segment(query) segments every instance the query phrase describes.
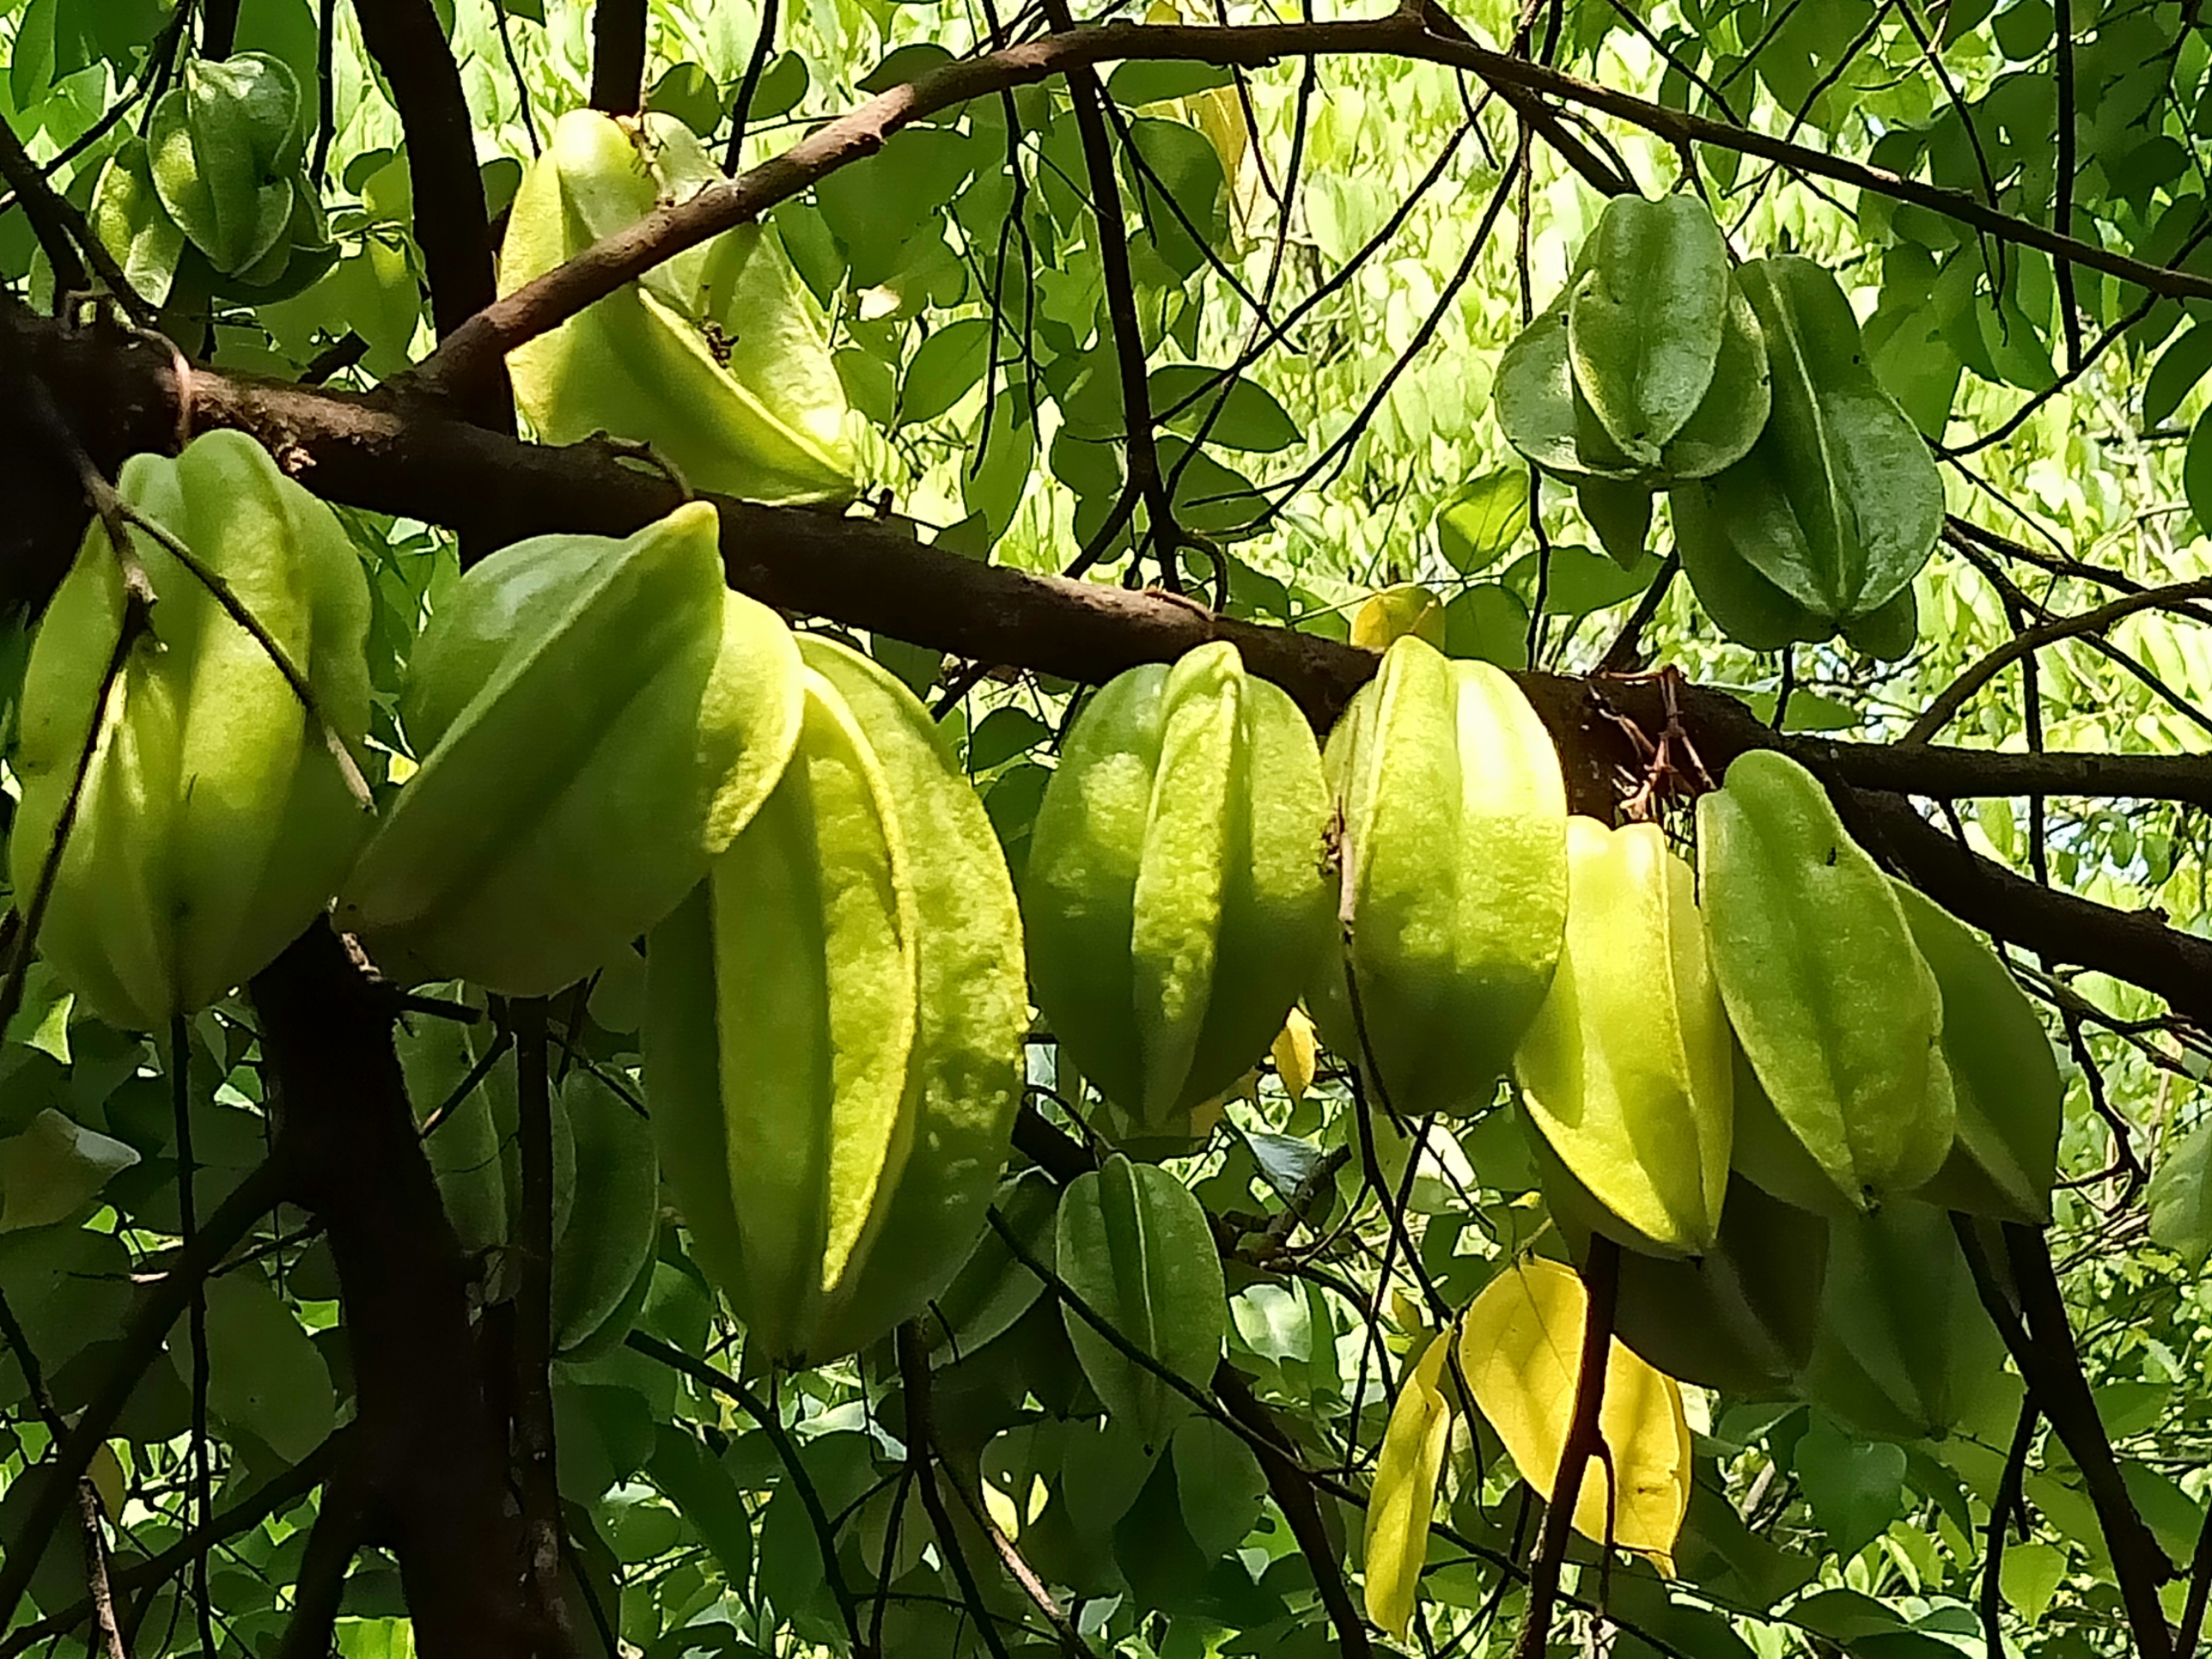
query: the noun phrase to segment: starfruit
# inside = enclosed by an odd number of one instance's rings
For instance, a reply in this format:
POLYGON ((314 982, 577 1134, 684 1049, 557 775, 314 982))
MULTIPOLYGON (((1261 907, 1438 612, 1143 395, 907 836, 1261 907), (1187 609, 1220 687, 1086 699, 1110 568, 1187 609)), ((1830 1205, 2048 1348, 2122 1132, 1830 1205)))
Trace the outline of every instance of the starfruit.
POLYGON ((1691 868, 1668 848, 1657 824, 1635 823, 1615 830, 1579 816, 1568 821, 1568 902, 1565 949, 1547 996, 1521 1042, 1515 1065, 1528 1115, 1548 1149, 1601 1206, 1588 1224, 1638 1249, 1668 1254, 1703 1254, 1718 1237, 1733 1130, 1729 1030, 1708 957, 1691 868))
POLYGON ((645 1071, 663 1170, 699 1261, 770 1359, 810 1364, 854 1352, 922 1308, 969 1257, 1005 1158, 1021 1086, 1026 1017, 1019 925, 1011 881, 984 809, 913 693, 872 662, 831 641, 805 639, 805 719, 796 753, 768 801, 649 943, 645 1071))
MULTIPOLYGON (((150 635, 132 643, 103 705, 98 700, 126 617, 124 574, 104 529, 95 523, 45 613, 25 676, 15 769, 22 791, 9 848, 17 902, 29 905, 48 860, 89 737, 97 732, 37 944, 70 988, 106 1020, 151 1030, 210 1004, 265 966, 320 913, 370 827, 322 732, 267 651, 182 562, 143 530, 130 536, 155 591, 150 635)), ((368 721, 368 590, 356 551, 329 509, 284 475, 258 442, 221 430, 196 438, 174 460, 147 453, 126 461, 118 485, 125 502, 174 536, 256 621, 313 691, 321 717, 358 757, 368 721)))
POLYGON ((1543 725, 1505 672, 1480 661, 1449 659, 1411 635, 1392 644, 1376 678, 1356 695, 1329 738, 1323 765, 1338 812, 1340 951, 1323 952, 1307 1006, 1329 1048, 1363 1064, 1398 1114, 1486 1108, 1552 981, 1568 915, 1565 789, 1556 751, 1543 725))
POLYGON ((2045 1030, 2008 969, 1987 945, 1935 902, 1902 882, 1894 887, 1917 945, 1936 976, 1943 1007, 1942 1045, 1953 1083, 1956 1115, 1955 1141, 1942 1168, 1915 1195, 1944 1207, 2038 1226, 2049 1224, 2066 1091, 2045 1030))
POLYGON ((1403 1640, 1410 1624, 1445 1456, 1449 1444, 1454 1416, 1443 1373, 1454 1344, 1451 1332, 1437 1334, 1403 1376, 1378 1455, 1366 1514, 1364 1545, 1364 1598, 1368 1618, 1383 1630, 1403 1640))
MULTIPOLYGON (((1796 763, 1771 750, 1742 754, 1728 769, 1724 787, 1698 803, 1701 895, 1713 968, 1736 1036, 1778 1120, 1848 1205, 1865 1208, 1886 1195, 1909 1192, 1936 1174, 1952 1150, 1954 1115, 1951 1076, 1942 1052, 1943 1006, 1936 980, 1917 946, 1891 881, 1848 835, 1818 780, 1796 763)), ((1738 1167, 1771 1191, 1759 1159, 1759 1143, 1746 1135, 1738 1167)))
POLYGON ((1811 1358, 1798 1378, 1798 1390, 1865 1434, 1902 1441, 1941 1437, 1968 1419, 2004 1374, 2003 1342, 1986 1314, 1946 1212, 1928 1204, 1899 1200, 1871 1214, 1833 1219, 1818 1335, 1811 1358))
POLYGON ((1023 893, 1036 1003, 1070 1060, 1107 1097, 1144 1124, 1158 1124, 1226 1090, 1266 1054, 1331 932, 1328 898, 1321 872, 1328 805, 1312 732, 1285 692, 1246 673, 1235 646, 1220 641, 1194 648, 1172 665, 1144 665, 1109 681, 1076 720, 1034 822, 1023 893))
POLYGON ((1756 446, 1735 466, 1676 492, 1675 511, 1686 574, 1724 632, 1740 617, 1749 631, 1734 636, 1757 647, 1768 638, 1824 639, 1841 627, 1854 643, 1877 655, 1901 655, 1911 645, 1910 583, 1931 554, 1943 523, 1943 490, 1924 439, 1874 376, 1850 304, 1830 272, 1807 258, 1786 257, 1747 263, 1737 277, 1759 321, 1772 371, 1772 410, 1756 446))
POLYGON ((1740 1176, 1730 1179, 1717 1240, 1695 1260, 1663 1260, 1633 1251, 1622 1255, 1615 1329, 1621 1340, 1647 1361, 1671 1376, 1741 1397, 1785 1395, 1814 1349, 1828 1249, 1829 1225, 1821 1217, 1774 1199, 1740 1176))
POLYGON ((1726 247, 1709 210, 1691 197, 1676 195, 1656 203, 1634 197, 1614 198, 1580 252, 1565 292, 1512 342, 1500 358, 1493 396, 1498 416, 1510 442, 1542 468, 1571 478, 1609 480, 1649 490, 1721 471, 1747 454, 1769 417, 1769 373, 1760 323, 1728 268, 1726 247))
POLYGON ((479 562, 446 595, 416 645, 400 701, 404 729, 422 756, 346 884, 338 916, 386 964, 429 977, 463 977, 509 995, 544 995, 581 979, 666 916, 753 814, 781 775, 799 734, 801 667, 790 632, 771 610, 724 586, 714 507, 692 501, 625 540, 566 534, 519 542, 479 562))
POLYGON ((1079 1176, 1062 1194, 1057 1224, 1057 1270, 1068 1288, 1152 1364, 1142 1364, 1110 1341, 1073 1308, 1063 1309, 1067 1334, 1087 1380, 1111 1414, 1136 1431, 1146 1447, 1162 1448, 1192 1403, 1161 1376, 1162 1370, 1199 1389, 1208 1385, 1219 1358, 1227 1322, 1224 1279, 1209 1224, 1197 1200, 1172 1173, 1109 1153, 1098 1170, 1079 1176))
MULTIPOLYGON (((542 441, 570 444, 601 432, 649 444, 696 488, 780 504, 846 501, 855 494, 855 456, 845 431, 847 404, 814 307, 771 231, 746 224, 679 254, 508 355, 515 399, 542 441)), ((561 118, 515 195, 499 263, 499 293, 510 294, 651 212, 722 177, 687 127, 664 113, 623 118, 580 109, 561 118)))

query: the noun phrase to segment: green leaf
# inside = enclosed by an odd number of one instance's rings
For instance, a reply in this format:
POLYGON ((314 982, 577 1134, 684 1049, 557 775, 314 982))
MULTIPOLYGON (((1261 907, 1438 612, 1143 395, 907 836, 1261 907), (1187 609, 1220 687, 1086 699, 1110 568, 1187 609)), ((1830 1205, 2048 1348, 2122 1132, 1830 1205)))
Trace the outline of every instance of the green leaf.
POLYGON ((1892 1443, 1855 1440, 1821 1421, 1796 1442, 1794 1467, 1807 1499, 1837 1555, 1846 1562, 1884 1531, 1903 1510, 1906 1456, 1903 1448, 1892 1443))
POLYGON ((972 318, 956 320, 936 330, 920 343, 907 368, 898 399, 898 424, 908 425, 928 422, 947 412, 981 381, 988 366, 992 325, 987 319, 972 318))
POLYGON ((988 771, 1034 748, 1051 737, 1051 728, 1028 710, 1010 705, 994 709, 982 719, 969 738, 967 757, 968 769, 971 774, 988 771))
POLYGON ((1107 88, 1110 96, 1126 107, 1135 108, 1186 97, 1216 88, 1232 85, 1233 76, 1227 67, 1203 63, 1134 60, 1120 64, 1109 77, 1107 88))
POLYGON ((2192 1270, 2202 1267, 2212 1255, 2212 1121, 2198 1125, 2167 1150, 2153 1171, 2147 1194, 2150 1237, 2154 1243, 2181 1256, 2192 1270))
POLYGON ((557 1355, 579 1347, 602 1334, 635 1291, 642 1295, 640 1274, 649 1273, 659 1226, 659 1166, 650 1126, 641 1113, 592 1070, 576 1067, 561 1082, 558 1109, 568 1123, 573 1147, 572 1199, 555 1246, 552 1280, 553 1350, 557 1355))
MULTIPOLYGON (((257 1271, 229 1273, 208 1280, 205 1286, 210 1411, 228 1428, 250 1433, 287 1460, 298 1461, 327 1438, 336 1423, 336 1395, 324 1358, 291 1310, 257 1271)), ((190 1378, 192 1364, 190 1334, 182 1328, 173 1335, 172 1355, 181 1377, 190 1378)))
POLYGON ((1450 657, 1486 660, 1509 669, 1527 668, 1529 611, 1526 602, 1513 589, 1498 583, 1480 583, 1463 589, 1445 605, 1445 652, 1450 657))
POLYGON ((1438 513, 1435 525, 1440 547, 1446 559, 1462 574, 1477 574, 1502 556, 1528 531, 1528 473, 1522 467, 1505 467, 1484 475, 1464 485, 1438 513))
POLYGON ((646 108, 675 116, 702 137, 712 137, 724 114, 723 94, 710 74, 697 63, 684 62, 673 64, 654 82, 646 99, 646 108))
POLYGON ((1647 552, 1626 568, 1605 555, 1581 544, 1553 546, 1547 556, 1531 552, 1510 567, 1504 578, 1508 586, 1534 599, 1545 560, 1549 557, 1543 584, 1543 610, 1547 615, 1577 617, 1617 605, 1643 592, 1655 580, 1662 560, 1647 552))
POLYGON ((85 1128, 49 1107, 39 1112, 27 1130, 0 1141, 0 1231, 14 1231, 64 1221, 97 1194, 114 1174, 139 1162, 139 1153, 125 1143, 85 1128))
POLYGON ((731 1476, 687 1426, 663 1422, 655 1427, 653 1452, 646 1471, 655 1485, 676 1504, 720 1566, 726 1583, 741 1593, 750 1583, 753 1558, 752 1521, 731 1476))
MULTIPOLYGON (((1099 1170, 1079 1176, 1062 1195, 1057 1226, 1059 1272, 1077 1297, 1158 1367, 1197 1386, 1208 1382, 1217 1362, 1226 1322, 1225 1297, 1218 1260, 1203 1212, 1187 1189, 1168 1171, 1112 1154, 1099 1170)), ((1111 1413, 1122 1419, 1157 1448, 1190 1408, 1189 1401, 1153 1368, 1123 1352, 1072 1309, 1065 1309, 1066 1328, 1087 1378, 1111 1413)))
POLYGON ((2183 461, 2182 479, 2183 491, 2200 529, 2212 525, 2212 410, 2208 410, 2192 429, 2183 461))
POLYGON ((1301 430, 1272 393, 1250 379, 1198 365, 1181 364, 1155 368, 1147 379, 1152 407, 1170 428, 1193 440, 1247 452, 1275 453, 1301 441, 1301 430))

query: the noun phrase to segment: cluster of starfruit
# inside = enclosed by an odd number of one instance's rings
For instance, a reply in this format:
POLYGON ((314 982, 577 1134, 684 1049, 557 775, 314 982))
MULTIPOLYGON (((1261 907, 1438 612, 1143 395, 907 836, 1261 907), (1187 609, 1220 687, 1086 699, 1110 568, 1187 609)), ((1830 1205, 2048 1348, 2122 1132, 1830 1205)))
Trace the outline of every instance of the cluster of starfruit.
POLYGON ((1618 1327, 1624 1340, 1675 1376, 1739 1392, 1794 1389, 1872 1434, 1940 1435, 1959 1422, 1995 1366, 1996 1334, 1984 1316, 1944 1211, 2039 1225, 2050 1218, 2063 1085, 2041 1024, 2000 958, 1954 918, 1887 875, 1851 837, 1817 780, 1785 756, 1761 750, 1740 757, 1698 807, 1696 871, 1665 847, 1656 826, 1571 827, 1570 905, 1563 964, 1516 1065, 1553 1215, 1571 1242, 1601 1232, 1626 1245, 1618 1327))
POLYGON ((1905 654, 1917 629, 1911 582, 1932 552, 1943 520, 1943 491, 1926 443, 1873 374, 1853 311, 1832 275, 1811 260, 1792 255, 1732 264, 1719 228, 1701 203, 1680 194, 1655 202, 1634 196, 1614 198, 1581 249, 1563 294, 1509 346, 1499 362, 1493 401, 1504 435, 1532 462, 1576 483, 1584 512, 1608 550, 1627 564, 1644 551, 1656 492, 1668 493, 1682 568, 1714 623, 1732 638, 1759 650, 1843 635, 1856 647, 1887 659, 1905 654))
POLYGON ((281 60, 264 53, 245 52, 218 61, 189 58, 173 87, 155 106, 143 138, 130 137, 113 153, 95 186, 89 219, 94 232, 117 256, 135 290, 158 305, 178 300, 202 305, 211 296, 262 305, 297 293, 327 271, 337 260, 315 182, 306 169, 307 128, 296 76, 281 60))
MULTIPOLYGON (((1026 1016, 1022 942, 1010 877, 983 808, 914 694, 866 659, 827 640, 798 640, 774 612, 726 586, 715 508, 694 501, 626 539, 560 535, 519 542, 475 564, 442 599, 410 657, 398 713, 420 761, 374 819, 349 790, 348 767, 367 762, 368 592, 359 558, 338 522, 247 437, 222 432, 125 467, 119 491, 137 529, 126 561, 94 526, 40 628, 24 686, 12 874, 49 962, 89 1007, 121 1026, 159 1029, 248 981, 327 908, 395 979, 465 981, 503 997, 542 996, 596 974, 649 936, 644 1049, 651 1131, 586 1071, 556 1091, 556 1345, 574 1355, 634 1310, 651 1279, 663 1169, 705 1267, 774 1359, 817 1361, 855 1351, 914 1313, 953 1276, 981 1231, 1019 1099, 1026 1016), (592 1218, 565 1247, 567 1212, 592 1218)), ((513 1237, 514 1090, 418 1033, 407 1044, 416 1091, 434 1101, 475 1073, 433 1140, 451 1212, 471 1249, 497 1266, 513 1237)))

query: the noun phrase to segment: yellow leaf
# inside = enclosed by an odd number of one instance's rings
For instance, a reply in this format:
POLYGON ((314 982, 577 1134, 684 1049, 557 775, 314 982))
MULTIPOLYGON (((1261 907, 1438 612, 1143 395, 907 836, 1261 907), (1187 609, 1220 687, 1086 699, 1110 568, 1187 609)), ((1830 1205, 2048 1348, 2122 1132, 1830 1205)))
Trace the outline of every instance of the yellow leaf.
MULTIPOLYGON (((1478 1407, 1496 1431, 1522 1478, 1542 1497, 1554 1490, 1573 1408, 1587 1310, 1587 1295, 1577 1274, 1554 1261, 1532 1258, 1498 1275, 1462 1317, 1461 1364, 1478 1407)), ((1667 1559, 1681 1526, 1691 1485, 1691 1442, 1678 1384, 1614 1339, 1609 1351, 1600 1427, 1613 1463, 1617 1503, 1610 1536, 1617 1546, 1667 1559)), ((1607 1481, 1603 1463, 1593 1458, 1586 1469, 1573 1517, 1577 1531, 1601 1543, 1607 1538, 1607 1481)))
POLYGON ((1366 1516, 1364 1589, 1367 1615, 1378 1626, 1402 1639, 1410 1623, 1452 1420, 1450 1406, 1439 1384, 1450 1343, 1449 1334, 1439 1334, 1405 1376, 1379 1453, 1366 1516))
POLYGON ((1401 636, 1411 634, 1441 650, 1444 641, 1445 619, 1443 604, 1433 592, 1420 584, 1407 583, 1378 591, 1364 602, 1354 617, 1351 629, 1352 645, 1381 651, 1401 636))
POLYGON ((105 1512, 112 1522, 120 1522, 127 1497, 128 1485, 125 1473, 111 1443, 103 1442, 95 1451, 88 1473, 100 1497, 105 1512))
POLYGON ((1284 1088, 1294 1103, 1300 1103, 1314 1080, 1316 1066, 1316 1044, 1313 1025, 1303 1010, 1294 1006, 1290 1010, 1284 1026, 1273 1044, 1272 1055, 1284 1088))

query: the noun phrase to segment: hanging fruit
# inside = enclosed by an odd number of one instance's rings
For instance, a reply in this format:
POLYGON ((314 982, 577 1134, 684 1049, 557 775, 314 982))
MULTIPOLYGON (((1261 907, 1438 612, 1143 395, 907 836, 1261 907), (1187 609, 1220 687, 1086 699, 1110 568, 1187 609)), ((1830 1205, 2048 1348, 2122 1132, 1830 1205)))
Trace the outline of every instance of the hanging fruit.
POLYGON ((2002 1340, 1984 1309, 1948 1215, 1932 1205, 1899 1200, 1871 1214, 1833 1219, 1816 1344, 1798 1380, 1798 1390, 1866 1435, 1906 1441, 1942 1437, 1962 1424, 2005 1375, 2002 1340))
POLYGON ((1903 883, 1893 883, 1915 942, 1936 976, 1942 1003, 1942 1048, 1953 1080, 1956 1115, 1955 1139, 1947 1161, 1916 1195, 1943 1207, 2041 1227, 2050 1223, 2065 1090, 2046 1030, 2007 966, 1986 944, 1935 902, 1903 883))
POLYGON ((1729 270, 1725 243, 1711 212, 1692 196, 1673 195, 1656 202, 1632 196, 1615 197, 1582 247, 1565 291, 1507 347, 1498 363, 1494 394, 1496 412, 1510 443, 1544 470, 1576 480, 1612 481, 1644 493, 1723 471, 1748 453, 1769 416, 1769 367, 1760 323, 1729 270))
POLYGON ((402 723, 423 757, 346 884, 338 915, 391 972, 471 981, 512 996, 546 995, 584 977, 665 917, 761 805, 790 756, 799 726, 799 660, 788 630, 772 611, 725 587, 714 507, 693 501, 626 540, 557 535, 514 544, 475 565, 444 599, 415 647, 401 699, 402 723))
MULTIPOLYGON (((156 1030, 214 1001, 267 965, 322 909, 371 827, 323 732, 264 646, 228 614, 199 577, 149 533, 135 529, 129 538, 155 592, 150 634, 131 644, 103 704, 100 694, 127 617, 123 565, 96 522, 46 612, 25 673, 15 771, 23 788, 9 845, 13 881, 21 903, 36 893, 90 737, 94 739, 37 943, 63 980, 100 1017, 125 1027, 156 1030)), ((368 595, 358 555, 329 508, 283 474, 267 452, 244 434, 220 430, 197 438, 174 459, 143 453, 125 463, 118 489, 129 507, 173 535, 256 622, 313 692, 320 716, 358 760, 368 720, 368 595)))
POLYGON ((1879 657, 1897 658, 1910 650, 1917 625, 1910 583, 1934 550, 1945 511, 1942 485, 1924 439, 1874 376, 1854 313, 1833 275, 1809 259, 1791 256, 1747 263, 1737 276, 1763 331, 1772 370, 1772 411, 1755 447, 1735 466, 1674 490, 1674 515, 1686 574, 1723 631, 1757 649, 1843 633, 1854 645, 1879 657))
POLYGON ((1036 817, 1022 895, 1036 1002, 1071 1061, 1106 1097, 1145 1125, 1159 1126, 1228 1089, 1267 1054, 1331 932, 1331 912, 1321 869, 1328 808, 1316 744, 1306 722, 1280 689, 1248 675, 1234 645, 1221 641, 1195 648, 1172 665, 1141 665, 1109 682, 1076 721, 1036 817))
POLYGON ((1344 949, 1322 954, 1308 1003, 1329 1048, 1364 1065, 1395 1112, 1474 1111, 1487 1107, 1553 976, 1568 915, 1565 784, 1548 732, 1507 673, 1484 662, 1449 659, 1415 636, 1394 642, 1376 677, 1355 696, 1329 738, 1324 763, 1340 828, 1338 857, 1344 949))
POLYGON ((1859 1209, 1918 1187, 1942 1167, 1954 1143, 1954 1109, 1951 1074, 1942 1052, 1943 1000, 1889 879, 1848 835, 1819 781, 1798 763, 1772 750, 1753 750, 1735 760, 1720 790, 1701 798, 1698 809, 1700 885, 1713 969, 1737 1037, 1784 1135, 1762 1134, 1748 1120, 1739 1142, 1737 1167, 1775 1194, 1807 1203, 1803 1182, 1764 1155, 1771 1146, 1798 1166, 1809 1158, 1845 1206, 1859 1209))
POLYGON ((1733 1123, 1729 1030, 1707 954, 1692 872, 1651 823, 1610 829, 1588 817, 1568 820, 1569 891, 1565 949, 1548 995, 1521 1043, 1515 1064, 1528 1116, 1547 1150, 1595 1203, 1583 1207, 1586 1224, 1636 1249, 1669 1255, 1703 1254, 1717 1240, 1727 1182, 1733 1123))
MULTIPOLYGON (((855 494, 855 457, 845 432, 847 403, 813 306, 771 231, 745 224, 682 252, 511 353, 507 362, 518 404, 544 442, 568 444, 603 433, 652 445, 694 488, 772 503, 843 501, 855 494)), ((666 204, 684 199, 722 175, 681 121, 657 112, 624 119, 580 109, 562 116, 515 195, 499 263, 499 293, 507 295, 666 204)))
POLYGON ((1010 879, 984 809, 912 693, 872 661, 831 641, 804 640, 805 717, 795 754, 769 799, 649 943, 645 1073, 662 1166, 701 1265, 772 1360, 811 1365, 856 1352, 916 1312, 950 1281, 971 1251, 1005 1158, 1021 1086, 1026 1017, 1019 926, 1010 879))

